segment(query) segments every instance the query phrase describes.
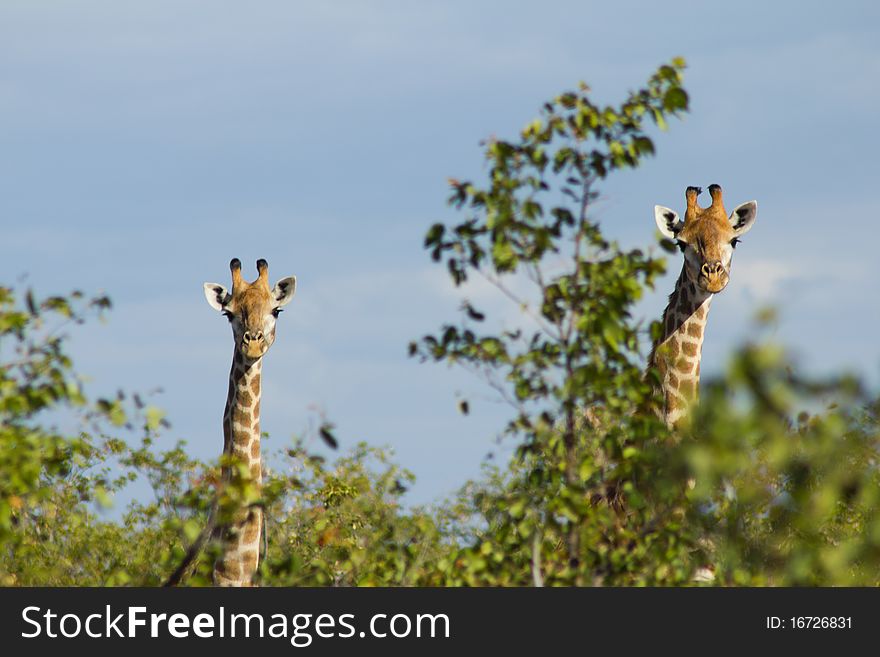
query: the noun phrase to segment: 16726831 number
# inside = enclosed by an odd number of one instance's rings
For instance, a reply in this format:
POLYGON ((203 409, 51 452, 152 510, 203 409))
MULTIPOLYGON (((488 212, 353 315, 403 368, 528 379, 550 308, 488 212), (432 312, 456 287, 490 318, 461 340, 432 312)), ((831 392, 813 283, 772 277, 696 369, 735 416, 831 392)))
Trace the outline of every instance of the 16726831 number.
POLYGON ((794 616, 789 619, 791 629, 852 629, 852 617, 803 616, 794 616))

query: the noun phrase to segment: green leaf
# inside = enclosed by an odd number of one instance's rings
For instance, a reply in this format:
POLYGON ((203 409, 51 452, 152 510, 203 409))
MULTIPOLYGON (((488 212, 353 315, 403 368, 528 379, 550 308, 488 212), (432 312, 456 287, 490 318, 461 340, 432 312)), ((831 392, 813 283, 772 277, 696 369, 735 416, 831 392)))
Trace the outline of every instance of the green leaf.
POLYGON ((688 96, 686 92, 679 87, 673 87, 666 92, 663 100, 664 108, 668 111, 674 112, 681 110, 686 110, 688 107, 688 96))
POLYGON ((324 423, 319 428, 319 435, 324 442, 332 449, 337 449, 339 445, 338 441, 332 431, 334 427, 331 423, 324 423))

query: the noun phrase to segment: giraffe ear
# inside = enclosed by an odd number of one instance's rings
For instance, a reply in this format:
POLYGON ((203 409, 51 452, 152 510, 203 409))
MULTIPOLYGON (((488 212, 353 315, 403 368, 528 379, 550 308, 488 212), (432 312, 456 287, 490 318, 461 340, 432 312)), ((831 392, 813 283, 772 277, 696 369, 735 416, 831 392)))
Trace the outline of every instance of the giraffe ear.
POLYGON ((204 285, 204 292, 209 305, 216 310, 222 312, 231 299, 231 297, 226 288, 219 284, 206 282, 204 285))
POLYGON ((292 276, 281 279, 277 282, 272 293, 276 301, 276 307, 280 307, 285 305, 291 301, 295 293, 296 287, 296 276, 292 276))
POLYGON ((736 207, 730 215, 729 220, 734 230, 737 237, 741 236, 750 230, 756 218, 757 208, 757 202, 753 200, 742 204, 736 207))
POLYGON ((674 211, 664 206, 656 205, 654 209, 655 219, 658 228, 663 236, 669 239, 676 240, 679 233, 684 226, 684 222, 680 220, 678 214, 674 211))

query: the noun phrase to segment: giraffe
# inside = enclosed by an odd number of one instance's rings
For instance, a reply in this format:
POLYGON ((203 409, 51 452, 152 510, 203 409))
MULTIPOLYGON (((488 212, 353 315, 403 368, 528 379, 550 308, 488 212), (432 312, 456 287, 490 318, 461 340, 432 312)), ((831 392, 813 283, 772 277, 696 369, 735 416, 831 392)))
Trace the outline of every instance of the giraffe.
MULTIPOLYGON (((257 261, 258 279, 248 284, 242 277, 240 260, 231 260, 232 292, 217 283, 204 283, 204 291, 209 305, 227 317, 231 325, 235 344, 229 380, 229 388, 223 419, 224 455, 235 457, 244 465, 258 492, 262 483, 262 471, 260 451, 260 407, 262 359, 275 340, 276 320, 283 306, 292 300, 296 287, 296 278, 292 276, 280 279, 272 289, 269 285, 267 261, 263 259, 257 261)), ((218 526, 218 533, 221 543, 221 553, 214 565, 213 582, 220 586, 249 586, 257 569, 262 526, 262 510, 255 506, 240 508, 229 521, 218 526)), ((224 464, 222 473, 224 481, 231 481, 240 475, 234 464, 224 464)))
POLYGON ((663 206, 655 206, 655 220, 661 234, 677 243, 684 256, 684 264, 663 315, 661 336, 654 341, 647 366, 656 369, 660 377, 663 406, 659 413, 671 429, 682 421, 690 405, 697 400, 702 346, 709 310, 713 297, 728 285, 733 251, 740 238, 753 226, 757 211, 756 200, 738 205, 728 217, 723 205, 721 186, 714 184, 709 186, 712 204, 703 209, 696 202, 702 188, 690 186, 686 191, 687 210, 683 222, 675 211, 663 206))

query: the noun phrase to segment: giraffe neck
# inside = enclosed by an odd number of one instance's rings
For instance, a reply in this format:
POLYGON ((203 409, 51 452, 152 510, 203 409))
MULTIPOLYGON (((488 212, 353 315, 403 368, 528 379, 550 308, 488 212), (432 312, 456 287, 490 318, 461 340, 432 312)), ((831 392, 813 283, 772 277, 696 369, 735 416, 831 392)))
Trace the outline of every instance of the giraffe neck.
POLYGON ((701 353, 710 304, 714 295, 701 289, 688 278, 685 264, 682 269, 663 315, 661 337, 654 342, 648 363, 658 371, 664 403, 661 415, 669 427, 674 427, 683 418, 689 406, 697 400, 700 371, 701 353))
MULTIPOLYGON (((229 391, 223 420, 224 438, 224 455, 232 457, 247 466, 251 482, 256 485, 258 495, 262 482, 262 473, 260 447, 260 408, 262 359, 253 360, 247 359, 236 348, 230 374, 229 391)), ((221 527, 222 552, 214 567, 214 584, 229 586, 249 586, 258 564, 262 522, 262 512, 257 506, 239 508, 228 523, 221 527)), ((239 476, 238 469, 224 464, 223 471, 224 482, 232 482, 239 476)))

